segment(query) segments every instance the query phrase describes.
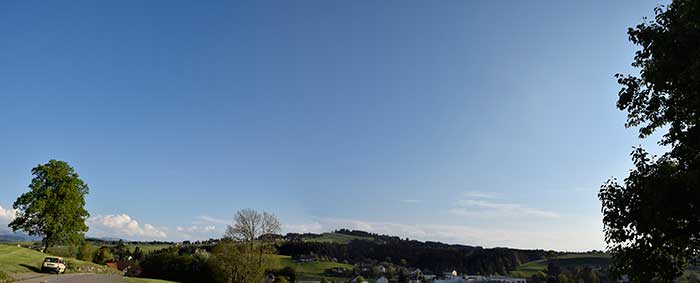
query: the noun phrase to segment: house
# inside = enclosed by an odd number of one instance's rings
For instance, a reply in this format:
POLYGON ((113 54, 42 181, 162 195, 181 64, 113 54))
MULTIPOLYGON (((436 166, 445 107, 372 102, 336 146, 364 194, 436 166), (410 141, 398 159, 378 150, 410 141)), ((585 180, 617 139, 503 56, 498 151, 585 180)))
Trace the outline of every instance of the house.
POLYGON ((455 270, 451 271, 453 272, 443 272, 442 277, 447 279, 454 278, 458 277, 458 272, 455 270))
POLYGON ((376 283, 387 283, 390 281, 385 277, 383 276, 379 278, 376 281, 376 283))
POLYGON ((379 265, 378 268, 379 272, 382 273, 386 273, 386 269, 383 265, 379 265))

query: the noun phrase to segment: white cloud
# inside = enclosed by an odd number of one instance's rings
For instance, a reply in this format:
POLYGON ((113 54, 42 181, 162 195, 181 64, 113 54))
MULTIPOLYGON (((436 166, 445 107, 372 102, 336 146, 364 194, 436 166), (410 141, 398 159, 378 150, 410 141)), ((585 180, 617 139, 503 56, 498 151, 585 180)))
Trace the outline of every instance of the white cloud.
POLYGON ((463 193, 462 192, 462 196, 466 198, 487 199, 496 199, 498 198, 502 195, 498 193, 489 192, 473 191, 468 191, 463 193))
POLYGON ((212 225, 202 226, 194 225, 186 227, 179 226, 175 229, 179 232, 198 233, 207 233, 216 230, 216 226, 212 225))
POLYGON ((9 231, 10 229, 7 225, 13 220, 14 220, 16 216, 17 210, 13 209, 4 209, 1 205, 0 207, 0 231, 9 231))
POLYGON ((460 216, 466 216, 478 218, 507 218, 511 219, 534 218, 544 218, 553 219, 561 217, 557 213, 516 203, 510 203, 498 199, 498 195, 494 194, 477 192, 468 192, 463 194, 463 199, 457 200, 455 206, 449 210, 452 214, 460 216))
POLYGON ((167 235, 164 228, 158 228, 150 224, 139 225, 138 221, 125 214, 118 215, 102 215, 91 217, 87 220, 87 223, 90 228, 90 234, 99 237, 123 237, 134 240, 159 239, 163 239, 167 237, 167 235))
POLYGON ((231 222, 232 221, 217 218, 204 215, 203 216, 199 216, 196 218, 197 222, 211 223, 226 224, 230 224, 231 222))
POLYGON ((302 233, 318 233, 327 232, 331 230, 324 230, 324 226, 320 223, 309 223, 307 224, 287 224, 283 225, 283 231, 287 232, 302 233))
POLYGON ((15 209, 4 209, 1 205, 0 207, 0 219, 9 221, 8 222, 8 223, 13 220, 16 216, 17 210, 15 209))

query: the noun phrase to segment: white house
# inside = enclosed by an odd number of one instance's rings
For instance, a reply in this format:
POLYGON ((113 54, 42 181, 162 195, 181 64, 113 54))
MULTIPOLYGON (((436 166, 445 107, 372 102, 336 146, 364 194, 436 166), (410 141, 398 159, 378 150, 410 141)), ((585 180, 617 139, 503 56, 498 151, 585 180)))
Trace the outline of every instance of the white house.
POLYGON ((382 273, 386 273, 386 268, 384 266, 380 265, 378 267, 379 272, 382 273))

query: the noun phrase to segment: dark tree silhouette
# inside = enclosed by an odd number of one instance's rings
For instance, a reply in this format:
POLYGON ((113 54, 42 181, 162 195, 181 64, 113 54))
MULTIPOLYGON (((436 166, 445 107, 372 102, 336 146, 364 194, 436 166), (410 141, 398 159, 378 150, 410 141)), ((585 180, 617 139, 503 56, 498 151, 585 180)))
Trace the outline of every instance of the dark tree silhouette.
POLYGON ((671 5, 656 7, 654 20, 640 24, 628 31, 630 41, 642 47, 637 51, 632 66, 640 69, 639 76, 617 74, 618 81, 622 86, 617 104, 618 109, 628 112, 626 127, 639 127, 640 138, 645 138, 657 131, 666 131, 658 144, 670 147, 670 151, 658 157, 651 156, 641 148, 634 149, 632 155, 635 167, 621 185, 616 179, 608 180, 601 188, 599 195, 602 205, 605 235, 609 250, 613 255, 612 274, 619 276, 626 273, 632 282, 649 282, 653 279, 668 282, 681 275, 684 269, 700 255, 700 131, 698 127, 700 112, 700 0, 675 0, 671 5))

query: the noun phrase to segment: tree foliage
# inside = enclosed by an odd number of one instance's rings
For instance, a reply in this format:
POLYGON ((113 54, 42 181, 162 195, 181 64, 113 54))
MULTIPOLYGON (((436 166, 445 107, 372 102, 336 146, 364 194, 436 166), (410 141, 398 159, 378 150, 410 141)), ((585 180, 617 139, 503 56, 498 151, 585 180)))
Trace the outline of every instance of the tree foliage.
POLYGON ((640 24, 628 31, 630 41, 642 47, 634 58, 633 66, 640 69, 639 76, 617 74, 618 81, 622 86, 617 104, 618 109, 628 112, 626 127, 639 127, 639 138, 647 138, 657 131, 665 131, 658 144, 670 147, 670 151, 658 157, 651 156, 641 148, 634 149, 632 156, 635 167, 621 185, 616 179, 608 180, 601 188, 599 195, 601 201, 608 249, 613 255, 612 272, 617 275, 627 274, 633 282, 648 282, 651 278, 668 282, 681 275, 685 267, 700 255, 700 130, 697 126, 700 119, 700 1, 690 0, 677 0, 666 7, 657 7, 654 20, 640 24))
POLYGON ((95 252, 95 247, 88 242, 89 241, 84 241, 79 247, 77 257, 78 259, 83 261, 92 262, 94 258, 95 252))
POLYGON ((88 228, 84 221, 89 215, 85 208, 85 196, 89 191, 88 185, 82 181, 72 167, 63 161, 51 160, 47 163, 39 165, 32 169, 33 178, 29 187, 30 191, 23 194, 14 202, 13 207, 18 210, 17 216, 9 225, 14 231, 22 230, 31 235, 43 237, 44 249, 67 241, 76 244, 83 240, 88 228))

